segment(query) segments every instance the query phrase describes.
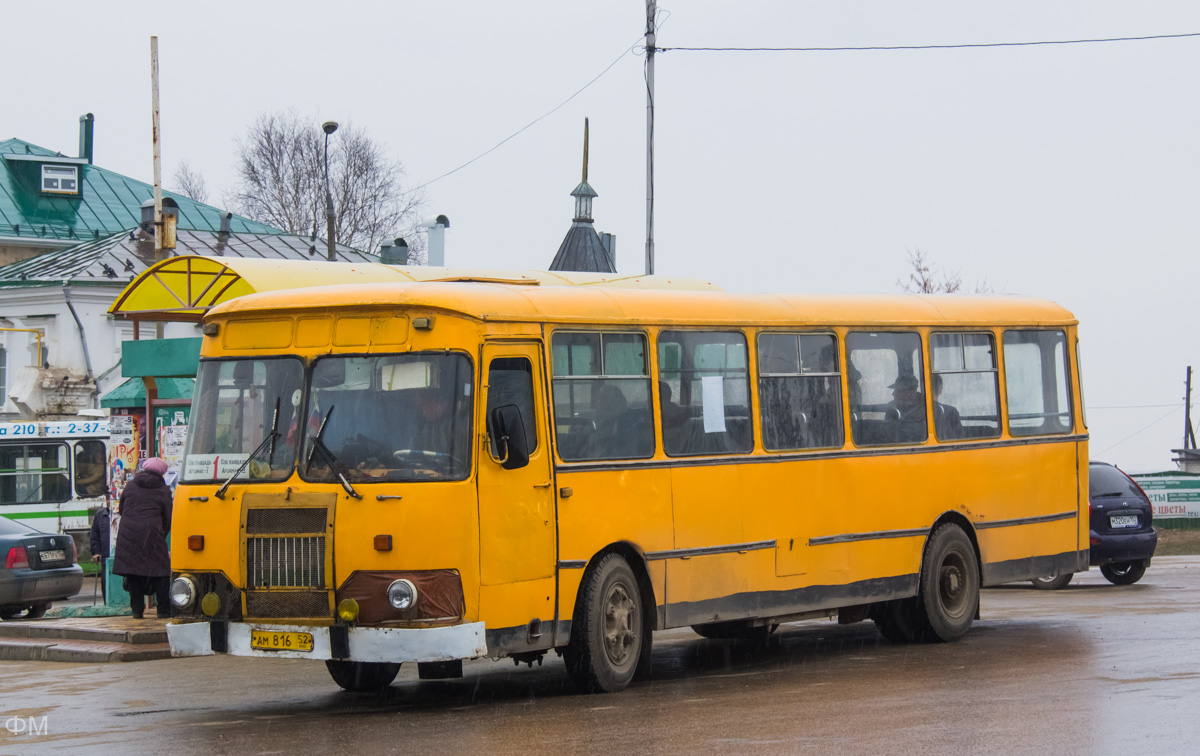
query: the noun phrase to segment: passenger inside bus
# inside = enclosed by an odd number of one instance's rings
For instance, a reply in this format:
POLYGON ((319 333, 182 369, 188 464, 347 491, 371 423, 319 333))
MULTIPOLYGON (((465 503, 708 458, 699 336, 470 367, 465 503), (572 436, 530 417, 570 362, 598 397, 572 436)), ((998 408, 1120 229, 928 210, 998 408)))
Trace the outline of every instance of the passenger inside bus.
POLYGON ((889 419, 895 420, 895 442, 900 443, 923 441, 926 436, 925 421, 925 404, 924 397, 920 390, 920 383, 918 377, 911 375, 900 375, 890 387, 893 391, 893 400, 889 405, 889 409, 894 411, 895 415, 889 414, 889 419))
POLYGON ((943 380, 941 375, 934 373, 931 380, 931 384, 934 400, 933 407, 936 436, 940 439, 956 439, 965 437, 959 411, 955 406, 943 403, 939 401, 943 386, 943 380))

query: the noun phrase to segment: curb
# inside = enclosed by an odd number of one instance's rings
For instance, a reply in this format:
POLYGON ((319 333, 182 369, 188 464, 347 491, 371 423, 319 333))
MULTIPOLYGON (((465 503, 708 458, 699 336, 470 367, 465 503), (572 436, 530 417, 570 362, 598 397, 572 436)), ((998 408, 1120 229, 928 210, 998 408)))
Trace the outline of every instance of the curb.
POLYGON ((108 642, 69 640, 50 642, 42 640, 30 640, 10 638, 0 640, 0 660, 19 661, 37 661, 81 663, 133 662, 171 658, 169 644, 132 644, 108 642))

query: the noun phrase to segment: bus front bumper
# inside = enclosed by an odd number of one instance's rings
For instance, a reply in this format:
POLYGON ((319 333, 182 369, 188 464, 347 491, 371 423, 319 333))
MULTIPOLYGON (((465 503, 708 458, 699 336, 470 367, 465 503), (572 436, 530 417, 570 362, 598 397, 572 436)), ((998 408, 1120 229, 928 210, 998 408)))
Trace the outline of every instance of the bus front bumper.
POLYGON ((167 630, 172 656, 201 656, 222 653, 236 656, 325 660, 336 659, 365 662, 427 662, 474 658, 486 655, 485 624, 481 622, 443 627, 413 629, 409 628, 377 627, 310 626, 236 622, 168 623, 167 630), (312 650, 280 649, 267 650, 251 647, 252 632, 310 634, 312 650), (339 653, 334 656, 334 649, 340 647, 339 653))

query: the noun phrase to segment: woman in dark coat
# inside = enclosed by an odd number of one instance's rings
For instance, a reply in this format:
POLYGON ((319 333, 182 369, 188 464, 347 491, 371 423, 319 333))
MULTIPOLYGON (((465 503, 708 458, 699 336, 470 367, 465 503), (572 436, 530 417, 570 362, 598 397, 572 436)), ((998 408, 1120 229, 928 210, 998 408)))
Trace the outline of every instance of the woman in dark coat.
POLYGON ((113 567, 114 574, 126 577, 133 617, 138 619, 143 618, 145 595, 152 592, 156 595, 158 617, 165 618, 171 616, 168 592, 171 572, 167 536, 170 530, 172 511, 172 495, 163 478, 168 466, 160 458, 151 458, 144 463, 143 468, 124 489, 119 502, 119 522, 113 567))

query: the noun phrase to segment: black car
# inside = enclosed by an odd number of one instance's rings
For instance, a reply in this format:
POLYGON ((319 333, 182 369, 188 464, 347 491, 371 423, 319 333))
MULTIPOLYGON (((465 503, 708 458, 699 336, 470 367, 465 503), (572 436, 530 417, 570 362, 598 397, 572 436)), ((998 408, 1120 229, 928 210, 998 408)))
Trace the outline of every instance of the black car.
MULTIPOLYGON (((1090 565, 1098 566, 1106 579, 1117 585, 1131 585, 1142 578, 1153 556, 1157 543, 1157 533, 1153 526, 1152 506, 1150 500, 1137 483, 1115 466, 1099 462, 1091 462, 1089 468, 1090 530, 1090 565)), ((1072 573, 1033 579, 1033 586, 1043 589, 1059 589, 1071 582, 1072 573)))
POLYGON ((18 522, 0 516, 0 558, 4 559, 0 574, 0 619, 35 618, 43 616, 54 600, 65 599, 79 592, 83 581, 82 568, 75 563, 76 553, 72 536, 45 533, 18 522))

